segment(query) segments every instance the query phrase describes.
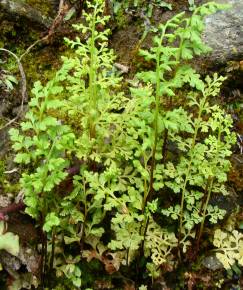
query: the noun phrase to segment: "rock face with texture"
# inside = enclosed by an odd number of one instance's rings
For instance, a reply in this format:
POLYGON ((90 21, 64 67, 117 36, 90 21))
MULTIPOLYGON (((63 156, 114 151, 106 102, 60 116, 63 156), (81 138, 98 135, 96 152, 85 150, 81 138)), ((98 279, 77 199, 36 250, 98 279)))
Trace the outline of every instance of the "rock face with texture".
POLYGON ((219 0, 214 2, 229 4, 233 6, 225 11, 220 11, 207 17, 205 21, 206 23, 206 28, 204 34, 204 40, 213 50, 209 57, 213 61, 217 63, 222 63, 226 62, 230 60, 243 60, 243 0, 219 0))
POLYGON ((20 1, 0 0, 0 8, 12 15, 20 17, 23 17, 37 24, 42 27, 48 28, 51 24, 52 20, 44 15, 39 11, 28 5, 20 1))

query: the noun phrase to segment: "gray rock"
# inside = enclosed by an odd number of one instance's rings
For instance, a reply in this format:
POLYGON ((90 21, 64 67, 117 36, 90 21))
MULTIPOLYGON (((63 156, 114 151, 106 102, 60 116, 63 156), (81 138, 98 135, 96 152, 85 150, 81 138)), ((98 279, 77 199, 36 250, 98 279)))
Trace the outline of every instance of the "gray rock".
POLYGON ((219 269, 222 269, 223 267, 223 266, 220 262, 215 255, 210 255, 212 256, 208 256, 204 258, 202 262, 203 266, 204 266, 210 270, 215 271, 219 269))
MULTIPOLYGON (((8 128, 5 128, 0 130, 0 159, 2 159, 6 153, 6 152, 10 149, 6 147, 6 145, 8 141, 9 138, 8 133, 8 128)), ((1 102, 0 104, 1 106, 1 102)))
POLYGON ((220 11, 207 17, 205 21, 206 26, 204 34, 204 39, 207 45, 213 49, 212 53, 209 55, 209 59, 217 63, 224 63, 230 60, 241 60, 243 57, 243 0, 216 0, 215 2, 233 5, 232 7, 226 10, 220 11))
POLYGON ((1 250, 0 253, 0 261, 4 268, 11 274, 13 274, 14 277, 15 275, 13 273, 18 270, 20 269, 21 265, 21 261, 16 257, 10 254, 6 251, 5 250, 1 250))
POLYGON ((1 0, 0 1, 0 8, 1 8, 8 13, 15 16, 27 18, 29 20, 43 27, 44 26, 45 28, 49 28, 52 22, 52 19, 42 14, 41 12, 34 8, 29 5, 19 1, 1 0))

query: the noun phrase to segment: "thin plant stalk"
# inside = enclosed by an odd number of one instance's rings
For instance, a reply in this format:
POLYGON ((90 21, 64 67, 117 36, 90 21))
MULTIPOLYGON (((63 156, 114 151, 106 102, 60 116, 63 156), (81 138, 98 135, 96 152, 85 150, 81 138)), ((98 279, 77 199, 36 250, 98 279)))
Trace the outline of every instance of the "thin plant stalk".
MULTIPOLYGON (((193 160, 191 155, 190 158, 189 162, 185 176, 184 182, 182 190, 182 193, 180 206, 179 225, 179 230, 178 245, 180 248, 181 237, 183 229, 183 219, 184 213, 185 195, 186 189, 191 172, 192 162, 193 160)), ((200 123, 205 104, 207 99, 207 96, 204 92, 204 97, 200 106, 199 109, 198 118, 197 116, 194 133, 192 141, 190 148, 191 152, 193 150, 196 144, 196 140, 198 135, 198 132, 200 127, 200 123)))
MULTIPOLYGON (((154 142, 152 152, 151 170, 150 175, 150 181, 149 190, 146 197, 145 198, 145 205, 146 203, 149 195, 152 191, 153 185, 153 181, 154 171, 156 164, 155 156, 156 154, 158 139, 158 121, 160 102, 160 92, 161 78, 164 76, 161 76, 160 66, 161 50, 161 49, 157 49, 156 62, 156 88, 155 103, 154 122, 154 142)), ((165 33, 167 27, 165 26, 163 29, 160 40, 160 48, 162 47, 162 45, 165 33)))
POLYGON ((89 101, 90 99, 89 112, 90 116, 89 118, 90 134, 90 138, 94 138, 95 136, 95 120, 94 120, 97 113, 97 97, 96 76, 96 67, 95 69, 96 61, 96 56, 95 35, 95 30, 97 11, 97 4, 94 9, 94 10, 91 29, 91 39, 90 56, 90 60, 89 81, 89 101))
MULTIPOLYGON (((198 236, 197 241, 197 247, 199 247, 200 240, 203 232, 205 220, 206 218, 206 213, 207 209, 211 196, 214 181, 214 177, 212 176, 209 177, 209 182, 207 198, 203 207, 203 211, 202 215, 203 217, 201 222, 198 236)), ((219 130, 217 144, 219 144, 221 136, 221 130, 219 130)), ((217 150, 215 156, 216 160, 218 157, 218 147, 217 145, 217 150)))
POLYGON ((203 233, 204 225, 206 217, 206 213, 209 201, 211 197, 212 190, 214 179, 213 177, 210 177, 209 185, 208 190, 207 198, 203 208, 203 212, 202 216, 203 216, 200 226, 199 232, 197 240, 197 248, 198 248, 202 234, 203 233))

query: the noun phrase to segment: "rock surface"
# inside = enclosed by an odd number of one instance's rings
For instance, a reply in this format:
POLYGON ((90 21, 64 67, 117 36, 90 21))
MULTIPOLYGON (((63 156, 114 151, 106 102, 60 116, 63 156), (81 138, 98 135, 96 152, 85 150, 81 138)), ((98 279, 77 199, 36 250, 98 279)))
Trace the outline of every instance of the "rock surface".
POLYGON ((207 17, 205 21, 206 23, 206 28, 204 34, 204 40, 213 50, 209 57, 209 59, 217 63, 224 63, 231 60, 243 60, 243 0, 218 0, 214 2, 229 4, 233 6, 226 10, 220 11, 207 17))
POLYGON ((212 256, 208 256, 204 258, 202 262, 203 266, 204 266, 210 270, 215 271, 223 268, 223 266, 220 262, 215 255, 210 255, 212 256))
POLYGON ((47 28, 51 26, 52 20, 41 13, 41 12, 27 4, 17 1, 4 0, 0 0, 0 8, 4 9, 8 14, 14 15, 19 17, 23 17, 33 22, 42 27, 43 27, 47 28))

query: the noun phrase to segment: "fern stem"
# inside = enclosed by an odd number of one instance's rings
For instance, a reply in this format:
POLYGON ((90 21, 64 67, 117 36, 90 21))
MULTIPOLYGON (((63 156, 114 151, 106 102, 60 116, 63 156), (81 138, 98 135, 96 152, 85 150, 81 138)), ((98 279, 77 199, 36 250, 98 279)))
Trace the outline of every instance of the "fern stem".
POLYGON ((42 214, 41 219, 41 261, 40 265, 41 271, 41 283, 40 287, 44 290, 45 288, 46 268, 47 252, 47 238, 45 233, 42 228, 43 228, 44 222, 44 218, 42 214))
POLYGON ((96 30, 95 29, 97 13, 97 4, 94 9, 91 28, 91 38, 90 55, 90 59, 89 80, 89 122, 90 138, 94 138, 95 136, 95 126, 94 122, 95 116, 97 112, 97 97, 96 76, 96 65, 95 67, 96 61, 96 55, 95 38, 95 34, 96 30))
POLYGON ((204 227, 204 225, 206 217, 206 213, 209 201, 211 197, 212 190, 214 179, 213 177, 209 177, 209 184, 207 196, 206 202, 205 202, 203 210, 203 214, 202 214, 203 216, 200 226, 199 232, 197 240, 197 250, 199 247, 199 245, 202 234, 204 227))
MULTIPOLYGON (((185 195, 186 189, 191 172, 191 168, 193 159, 193 156, 190 156, 189 162, 185 176, 184 184, 183 184, 181 201, 180 208, 179 228, 178 247, 180 248, 181 237, 183 229, 183 219, 184 213, 185 195)), ((194 151, 193 150, 196 144, 196 140, 198 135, 198 132, 200 127, 200 123, 202 115, 207 98, 207 95, 204 93, 203 92, 204 96, 202 102, 199 107, 199 111, 198 116, 196 120, 195 128, 193 137, 192 142, 190 147, 190 151, 194 151)))
MULTIPOLYGON (((180 208, 180 217, 179 232, 178 245, 180 245, 181 238, 183 227, 183 221, 184 209, 185 197, 186 187, 190 176, 191 170, 192 160, 191 156, 189 162, 187 169, 183 186, 182 190, 182 194, 180 208)), ((197 136, 199 127, 199 123, 195 129, 193 139, 190 150, 193 150, 195 145, 195 143, 197 136)))
POLYGON ((56 232, 56 227, 53 227, 52 235, 51 248, 51 252, 50 265, 49 270, 50 268, 50 274, 53 270, 54 260, 55 252, 55 248, 56 232))
MULTIPOLYGON (((209 183, 207 195, 207 198, 203 207, 203 212, 202 216, 203 216, 200 226, 199 232, 197 240, 197 248, 199 248, 199 245, 202 234, 203 233, 204 225, 206 217, 206 213, 209 201, 210 201, 212 190, 214 180, 214 176, 210 176, 209 179, 209 183)), ((217 148, 214 159, 215 158, 216 160, 218 157, 219 146, 218 145, 220 141, 221 135, 221 129, 219 129, 217 141, 217 148)))
POLYGON ((156 55, 156 88, 155 103, 154 124, 154 143, 152 151, 152 158, 151 165, 150 180, 149 191, 145 200, 145 204, 146 204, 148 197, 151 193, 153 188, 153 181, 154 171, 156 164, 155 156, 156 154, 158 139, 158 118, 159 114, 160 98, 160 93, 161 77, 162 79, 160 68, 160 62, 162 47, 163 40, 165 35, 165 33, 167 26, 165 25, 162 32, 159 44, 156 55))
POLYGON ((80 237, 80 249, 81 259, 83 255, 84 242, 85 236, 85 228, 87 219, 88 211, 87 198, 86 183, 83 177, 83 189, 85 197, 84 202, 84 214, 83 223, 81 224, 80 237))

